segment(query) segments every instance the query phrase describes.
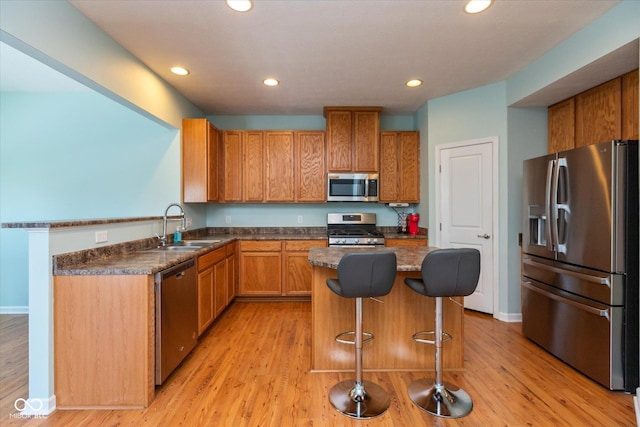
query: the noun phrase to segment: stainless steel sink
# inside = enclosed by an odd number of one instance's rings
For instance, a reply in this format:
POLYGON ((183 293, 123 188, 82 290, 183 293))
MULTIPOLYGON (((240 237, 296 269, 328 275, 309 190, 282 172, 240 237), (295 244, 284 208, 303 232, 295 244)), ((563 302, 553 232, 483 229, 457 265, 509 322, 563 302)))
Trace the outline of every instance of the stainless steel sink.
POLYGON ((170 251, 181 251, 185 252, 194 251, 211 245, 222 241, 219 238, 214 240, 187 240, 177 243, 172 244, 165 246, 160 246, 148 249, 145 251, 157 251, 161 252, 170 251))
POLYGON ((209 246, 213 244, 221 242, 221 239, 216 239, 212 240, 183 240, 182 242, 174 244, 174 245, 187 246, 197 246, 204 247, 209 246))

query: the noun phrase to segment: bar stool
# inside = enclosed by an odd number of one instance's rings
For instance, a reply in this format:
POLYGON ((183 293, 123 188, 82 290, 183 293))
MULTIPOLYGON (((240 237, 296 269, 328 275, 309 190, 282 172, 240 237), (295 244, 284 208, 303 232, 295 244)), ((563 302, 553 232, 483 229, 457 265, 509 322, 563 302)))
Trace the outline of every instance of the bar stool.
POLYGON ((465 416, 471 412, 473 405, 471 398, 465 391, 450 383, 442 381, 442 342, 450 340, 451 336, 443 331, 443 314, 442 309, 443 297, 468 296, 474 292, 478 284, 480 269, 480 255, 479 250, 464 248, 438 250, 428 253, 421 265, 422 280, 406 278, 404 283, 417 293, 430 297, 435 297, 435 331, 422 331, 414 334, 413 339, 418 342, 435 344, 435 380, 432 378, 413 381, 408 387, 408 393, 413 403, 423 410, 433 415, 449 418, 457 418, 465 416), (434 334, 434 340, 428 340, 420 337, 434 334))
POLYGON ((386 295, 391 291, 396 275, 396 257, 394 252, 355 252, 345 254, 341 259, 337 268, 338 279, 327 279, 327 285, 337 295, 347 298, 355 298, 355 331, 344 332, 335 337, 336 341, 349 344, 355 344, 356 379, 343 381, 333 386, 329 394, 329 399, 333 407, 342 414, 357 419, 366 419, 375 417, 385 412, 389 406, 389 398, 387 392, 377 384, 362 379, 362 343, 373 340, 373 334, 362 331, 362 298, 369 297, 378 297, 386 295), (347 335, 354 335, 354 341, 343 339, 347 335), (363 336, 367 337, 364 341, 363 336))

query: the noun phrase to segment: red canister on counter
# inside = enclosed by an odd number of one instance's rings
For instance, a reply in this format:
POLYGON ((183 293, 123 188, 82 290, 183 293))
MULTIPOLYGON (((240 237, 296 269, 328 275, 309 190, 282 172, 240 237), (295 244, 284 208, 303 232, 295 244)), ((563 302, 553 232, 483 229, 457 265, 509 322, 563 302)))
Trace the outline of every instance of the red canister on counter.
POLYGON ((412 213, 407 215, 408 230, 409 234, 413 235, 417 235, 419 230, 418 227, 419 218, 419 214, 415 213, 412 213))

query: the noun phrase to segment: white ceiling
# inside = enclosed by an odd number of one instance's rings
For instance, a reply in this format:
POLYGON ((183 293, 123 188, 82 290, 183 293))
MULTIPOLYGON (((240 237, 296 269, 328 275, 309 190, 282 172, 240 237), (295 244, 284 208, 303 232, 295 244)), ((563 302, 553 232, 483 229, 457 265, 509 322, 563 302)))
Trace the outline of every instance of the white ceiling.
MULTIPOLYGON (((507 79, 617 4, 619 0, 498 0, 484 13, 472 16, 463 12, 464 0, 256 0, 252 10, 244 14, 231 11, 222 0, 165 0, 143 1, 117 0, 69 0, 72 4, 119 43, 177 89, 208 115, 239 114, 320 114, 325 105, 383 106, 386 114, 412 114, 429 99, 507 79), (188 77, 178 77, 168 72, 172 65, 183 65, 192 71, 188 77), (426 83, 418 89, 405 88, 404 82, 410 78, 420 78, 426 83), (272 88, 261 85, 266 76, 281 80, 280 86, 272 88)), ((611 67, 601 66, 593 71, 585 72, 529 99, 529 105, 548 105, 575 93, 575 88, 591 81, 602 82, 627 70, 611 75, 611 67), (565 96, 567 87, 574 91, 565 96)), ((627 69, 637 68, 638 50, 620 53, 627 69)))

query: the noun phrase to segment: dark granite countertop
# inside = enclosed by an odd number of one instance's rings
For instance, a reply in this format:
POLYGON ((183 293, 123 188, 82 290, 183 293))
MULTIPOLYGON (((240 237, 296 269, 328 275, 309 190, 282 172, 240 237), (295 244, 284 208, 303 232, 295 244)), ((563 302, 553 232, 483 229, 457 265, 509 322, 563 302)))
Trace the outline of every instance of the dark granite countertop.
POLYGON ((149 250, 155 248, 158 242, 156 238, 151 238, 57 255, 53 256, 53 275, 146 275, 153 274, 178 264, 191 258, 198 257, 236 240, 327 240, 326 229, 322 227, 294 228, 274 228, 270 227, 256 228, 206 228, 184 232, 184 240, 220 240, 205 247, 189 251, 165 251, 149 250))
POLYGON ((422 261, 429 252, 440 249, 436 247, 388 247, 366 248, 325 247, 314 247, 309 250, 308 260, 310 264, 318 266, 336 269, 343 255, 350 252, 364 252, 377 251, 386 252, 390 251, 395 253, 397 258, 397 271, 421 271, 422 261))

